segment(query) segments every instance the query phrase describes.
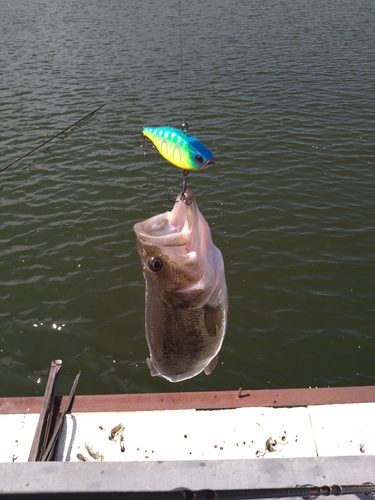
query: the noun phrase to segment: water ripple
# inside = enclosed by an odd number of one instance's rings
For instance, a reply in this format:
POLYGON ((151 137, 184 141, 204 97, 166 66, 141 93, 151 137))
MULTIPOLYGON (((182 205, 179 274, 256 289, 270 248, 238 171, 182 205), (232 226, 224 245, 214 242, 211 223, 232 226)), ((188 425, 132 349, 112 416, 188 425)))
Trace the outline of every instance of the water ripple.
POLYGON ((180 60, 178 12, 173 3, 163 0, 157 10, 127 0, 110 4, 100 1, 89 7, 38 0, 3 4, 0 25, 2 36, 0 64, 4 70, 0 95, 2 167, 108 101, 98 113, 0 174, 0 296, 1 300, 0 369, 3 395, 42 395, 51 359, 62 358, 70 373, 82 369, 79 393, 95 393, 233 389, 246 386, 253 388, 374 384, 374 284, 373 277, 374 177, 373 131, 375 124, 372 99, 374 57, 371 0, 304 2, 246 2, 235 0, 229 9, 224 1, 183 3, 183 68, 180 60), (138 144, 143 125, 178 125, 187 116, 193 133, 212 149, 217 160, 211 169, 189 175, 189 181, 225 260, 230 302, 228 331, 215 373, 172 386, 150 377, 145 362, 147 348, 144 333, 144 289, 132 227, 135 222, 172 208, 166 197, 169 186, 178 194, 182 175, 151 149, 145 158, 138 144))

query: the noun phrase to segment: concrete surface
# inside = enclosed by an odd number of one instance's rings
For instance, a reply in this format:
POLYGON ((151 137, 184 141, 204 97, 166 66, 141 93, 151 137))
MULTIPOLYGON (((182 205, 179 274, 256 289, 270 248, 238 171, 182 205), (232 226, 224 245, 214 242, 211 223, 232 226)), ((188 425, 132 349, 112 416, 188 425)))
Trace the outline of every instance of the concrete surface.
MULTIPOLYGON (((145 461, 233 460, 310 457, 361 456, 375 455, 375 403, 356 403, 352 404, 314 406, 287 408, 243 408, 220 410, 191 410, 77 413, 67 415, 56 455, 56 461, 124 462, 145 461), (111 430, 118 427, 111 440, 111 430)), ((0 462, 22 462, 27 461, 38 419, 38 414, 0 415, 0 462)))
MULTIPOLYGON (((209 489, 233 489, 294 487, 298 485, 314 485, 318 486, 340 484, 361 484, 374 481, 375 469, 375 456, 362 456, 355 457, 334 457, 296 458, 261 460, 230 460, 163 462, 92 462, 88 463, 66 462, 38 462, 6 464, 0 464, 0 492, 24 493, 47 492, 98 492, 119 491, 124 492, 133 491, 167 491, 182 487, 194 490, 209 489)), ((347 495, 344 500, 369 500, 374 496, 347 495)))

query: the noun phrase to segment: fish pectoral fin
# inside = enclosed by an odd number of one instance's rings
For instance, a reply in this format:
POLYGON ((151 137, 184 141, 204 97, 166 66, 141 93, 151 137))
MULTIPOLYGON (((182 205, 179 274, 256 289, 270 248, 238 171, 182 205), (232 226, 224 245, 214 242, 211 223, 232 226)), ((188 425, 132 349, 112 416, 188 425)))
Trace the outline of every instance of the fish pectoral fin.
POLYGON ((150 358, 146 358, 146 363, 150 371, 151 376, 153 377, 157 376, 161 376, 159 372, 155 369, 150 358))
POLYGON ((216 306, 212 306, 208 305, 205 306, 205 324, 209 337, 213 337, 217 336, 222 329, 223 321, 223 308, 219 302, 216 306))
POLYGON ((205 368, 204 371, 204 372, 206 375, 210 375, 216 366, 218 361, 218 355, 216 355, 205 368))

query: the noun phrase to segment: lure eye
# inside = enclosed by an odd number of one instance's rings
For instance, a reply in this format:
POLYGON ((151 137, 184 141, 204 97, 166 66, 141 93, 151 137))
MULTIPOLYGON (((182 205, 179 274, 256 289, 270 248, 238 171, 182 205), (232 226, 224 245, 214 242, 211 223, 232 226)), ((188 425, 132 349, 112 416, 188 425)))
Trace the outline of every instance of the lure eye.
POLYGON ((149 268, 154 272, 160 272, 163 267, 163 260, 157 257, 152 257, 149 261, 149 268))
POLYGON ((203 163, 203 159, 201 155, 197 154, 195 158, 197 163, 200 165, 203 163))

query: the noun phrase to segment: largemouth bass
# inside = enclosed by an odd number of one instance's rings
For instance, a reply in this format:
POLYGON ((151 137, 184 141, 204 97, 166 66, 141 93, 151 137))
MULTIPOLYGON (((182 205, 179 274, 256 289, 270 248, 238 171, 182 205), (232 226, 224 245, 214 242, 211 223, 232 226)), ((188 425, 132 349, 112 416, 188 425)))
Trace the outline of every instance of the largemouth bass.
POLYGON ((200 212, 196 203, 194 194, 190 189, 179 195, 172 211, 157 215, 134 225, 137 241, 137 248, 142 265, 145 284, 145 321, 146 337, 150 353, 147 363, 152 376, 161 376, 172 382, 178 382, 194 377, 203 371, 207 374, 211 373, 215 367, 226 330, 228 302, 223 260, 220 250, 213 244, 209 226, 200 212))

